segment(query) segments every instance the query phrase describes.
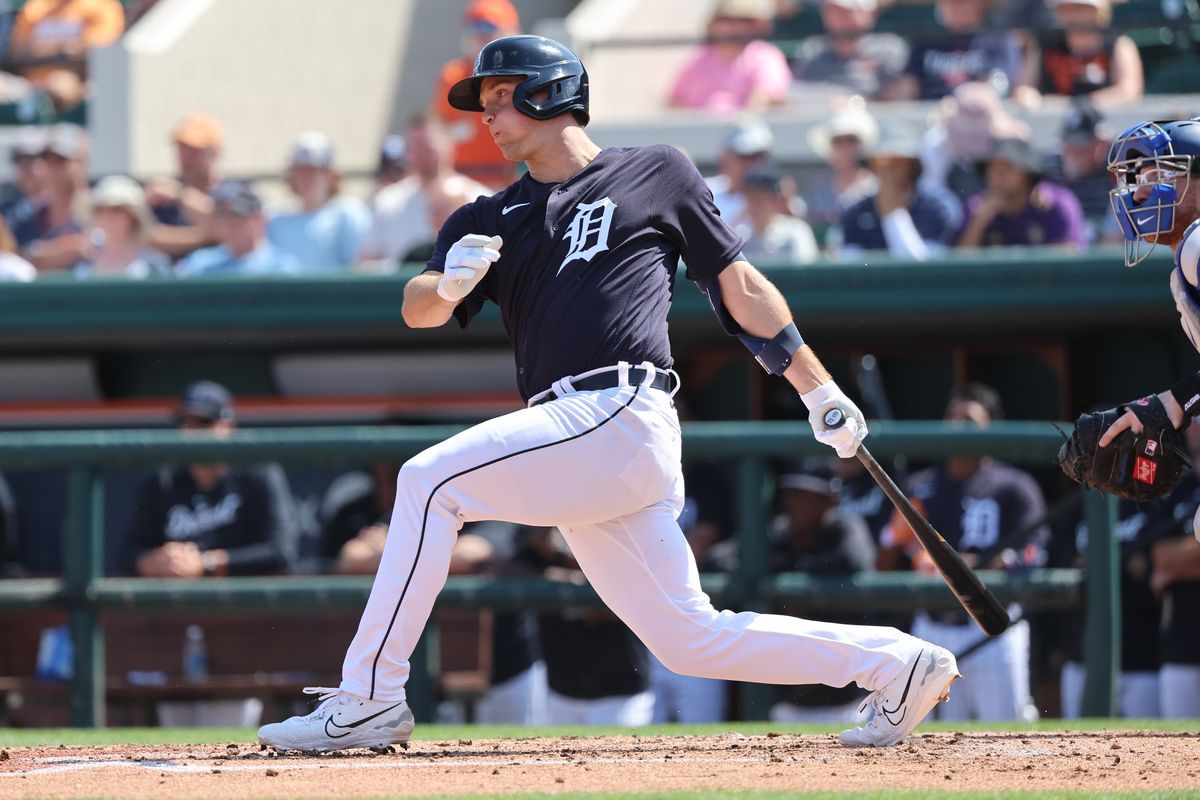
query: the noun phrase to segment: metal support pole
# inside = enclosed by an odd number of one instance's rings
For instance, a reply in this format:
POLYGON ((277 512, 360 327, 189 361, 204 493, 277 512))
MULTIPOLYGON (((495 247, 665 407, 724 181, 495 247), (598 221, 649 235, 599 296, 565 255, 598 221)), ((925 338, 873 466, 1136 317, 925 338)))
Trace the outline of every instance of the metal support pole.
POLYGON ((440 638, 437 624, 431 617, 410 658, 410 675, 405 687, 407 701, 416 721, 426 723, 433 722, 435 717, 437 685, 435 677, 440 674, 439 645, 440 638))
POLYGON ((1120 564, 1116 537, 1117 503, 1113 496, 1085 490, 1085 517, 1088 533, 1086 552, 1086 614, 1085 655, 1086 677, 1081 711, 1085 717, 1116 717, 1116 684, 1120 669, 1120 564))
MULTIPOLYGON (((747 610, 764 611, 766 606, 759 597, 759 589, 769 577, 769 549, 767 536, 769 495, 767 471, 762 460, 758 458, 747 458, 740 461, 738 471, 737 500, 739 512, 738 544, 739 548, 738 571, 734 596, 747 610)), ((744 682, 741 686, 742 717, 747 720, 766 720, 775 691, 768 685, 744 682)))
POLYGON ((103 634, 97 611, 89 596, 92 581, 102 576, 104 559, 103 538, 103 499, 104 485, 102 476, 94 467, 76 467, 69 472, 66 524, 64 532, 64 585, 70 606, 69 625, 73 647, 73 672, 71 692, 71 724, 76 727, 98 727, 105 725, 105 664, 103 634))

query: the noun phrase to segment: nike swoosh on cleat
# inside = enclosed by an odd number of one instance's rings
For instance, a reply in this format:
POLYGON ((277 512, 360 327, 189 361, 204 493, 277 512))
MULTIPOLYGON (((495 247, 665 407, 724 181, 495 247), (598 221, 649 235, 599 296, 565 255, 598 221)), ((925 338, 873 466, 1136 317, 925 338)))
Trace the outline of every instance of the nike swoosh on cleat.
POLYGON ((398 707, 402 703, 398 703, 374 714, 351 723, 347 725, 340 725, 334 722, 332 716, 327 718, 325 726, 325 734, 331 738, 341 738, 350 734, 356 728, 398 707), (346 733, 338 734, 331 733, 329 729, 331 724, 336 728, 347 730, 346 733))
POLYGON ((916 669, 919 664, 920 658, 924 656, 924 651, 922 650, 911 669, 904 689, 896 707, 892 709, 887 709, 881 705, 880 708, 888 722, 894 726, 898 726, 903 721, 907 711, 905 703, 916 669), (901 708, 905 709, 898 720, 893 720, 891 716, 901 710, 901 708))
POLYGON ((501 212, 502 216, 508 214, 509 212, 521 207, 529 205, 531 203, 527 202, 504 207, 501 212))

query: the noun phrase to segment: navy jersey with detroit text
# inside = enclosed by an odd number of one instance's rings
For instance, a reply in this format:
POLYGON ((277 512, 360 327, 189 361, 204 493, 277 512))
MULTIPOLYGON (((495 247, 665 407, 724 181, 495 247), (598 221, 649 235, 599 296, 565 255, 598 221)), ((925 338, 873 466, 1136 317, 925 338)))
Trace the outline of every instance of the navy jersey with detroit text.
POLYGON ((426 271, 443 272, 449 248, 466 234, 499 235, 504 239, 500 258, 454 312, 464 328, 489 299, 498 305, 516 357, 518 389, 526 399, 548 388, 557 379, 622 362, 650 362, 663 369, 673 366, 666 327, 677 264, 684 259, 690 280, 712 279, 738 257, 744 242, 719 217, 708 188, 692 163, 673 146, 603 148, 592 162, 560 184, 540 183, 527 174, 503 191, 459 208, 443 225, 426 271))

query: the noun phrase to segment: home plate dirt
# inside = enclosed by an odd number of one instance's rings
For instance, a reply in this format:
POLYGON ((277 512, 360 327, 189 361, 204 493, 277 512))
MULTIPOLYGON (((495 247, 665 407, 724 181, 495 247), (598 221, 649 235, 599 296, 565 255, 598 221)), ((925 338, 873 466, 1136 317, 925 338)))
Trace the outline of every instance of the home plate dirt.
POLYGON ((995 734, 921 733, 900 746, 882 750, 843 749, 832 736, 767 735, 566 737, 562 738, 420 741, 392 756, 356 751, 314 757, 291 754, 280 756, 255 744, 14 748, 0 751, 0 797, 219 798, 368 797, 543 792, 561 793, 722 789, 794 791, 811 790, 861 791, 875 789, 1135 791, 1200 788, 1200 733, 1103 731, 995 734))

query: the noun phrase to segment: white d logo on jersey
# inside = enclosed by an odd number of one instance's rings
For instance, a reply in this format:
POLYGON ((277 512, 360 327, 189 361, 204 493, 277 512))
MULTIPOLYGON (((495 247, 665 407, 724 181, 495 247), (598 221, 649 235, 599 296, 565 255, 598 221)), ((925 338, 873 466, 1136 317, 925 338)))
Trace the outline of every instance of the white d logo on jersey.
POLYGON ((556 275, 570 262, 577 259, 588 263, 595 254, 609 249, 607 240, 613 215, 616 205, 607 196, 596 202, 577 204, 577 213, 569 225, 565 235, 569 242, 569 251, 557 270, 556 275))

